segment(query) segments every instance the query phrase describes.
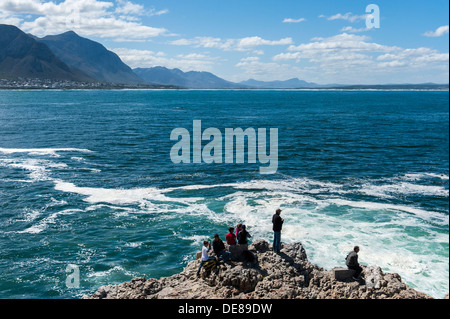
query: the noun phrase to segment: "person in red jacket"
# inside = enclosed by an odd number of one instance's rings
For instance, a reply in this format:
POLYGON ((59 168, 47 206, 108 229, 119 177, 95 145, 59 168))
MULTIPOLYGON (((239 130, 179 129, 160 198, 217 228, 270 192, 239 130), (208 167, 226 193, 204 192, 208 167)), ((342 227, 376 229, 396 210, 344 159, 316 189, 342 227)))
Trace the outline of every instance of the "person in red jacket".
POLYGON ((234 233, 234 228, 232 227, 228 228, 229 232, 226 236, 226 240, 227 244, 232 245, 236 245, 236 235, 234 233))

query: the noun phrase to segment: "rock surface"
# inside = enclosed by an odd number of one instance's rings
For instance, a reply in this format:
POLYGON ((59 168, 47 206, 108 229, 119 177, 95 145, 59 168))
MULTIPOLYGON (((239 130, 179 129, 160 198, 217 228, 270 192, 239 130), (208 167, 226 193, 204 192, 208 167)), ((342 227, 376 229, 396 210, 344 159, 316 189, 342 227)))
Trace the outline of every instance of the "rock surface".
POLYGON ((101 287, 91 296, 83 296, 84 299, 221 299, 229 298, 236 299, 431 299, 432 297, 412 289, 402 282, 401 278, 398 274, 390 273, 383 273, 380 267, 374 266, 363 267, 363 276, 366 281, 338 281, 334 279, 333 271, 325 270, 310 263, 301 243, 284 244, 279 254, 274 253, 268 243, 262 240, 257 240, 247 248, 256 257, 254 262, 236 261, 222 262, 208 274, 203 268, 198 278, 196 274, 200 260, 191 261, 181 273, 159 279, 139 277, 118 285, 110 285, 101 287))

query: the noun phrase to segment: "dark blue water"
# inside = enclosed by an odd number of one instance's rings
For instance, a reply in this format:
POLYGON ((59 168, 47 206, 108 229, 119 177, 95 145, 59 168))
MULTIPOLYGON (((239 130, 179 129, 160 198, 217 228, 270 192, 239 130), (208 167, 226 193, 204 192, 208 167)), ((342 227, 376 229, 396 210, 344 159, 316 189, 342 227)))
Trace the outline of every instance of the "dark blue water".
POLYGON ((244 221, 254 238, 271 239, 271 216, 276 208, 282 207, 285 220, 282 242, 303 241, 311 261, 328 269, 342 265, 343 257, 356 243, 361 247, 360 260, 365 265, 380 265, 385 271, 398 272, 410 286, 437 297, 443 297, 448 291, 449 267, 448 197, 449 145, 449 92, 283 91, 91 91, 26 92, 1 91, 0 100, 0 298, 73 298, 93 291, 101 285, 126 281, 135 276, 158 277, 171 275, 181 270, 199 248, 202 241, 217 232, 224 237, 228 227, 244 221), (226 128, 278 128, 278 171, 272 175, 260 175, 261 163, 225 164, 173 164, 169 152, 176 142, 170 140, 171 130, 184 127, 192 134, 194 120, 202 120, 202 130, 213 127, 224 133, 226 128), (80 268, 80 289, 66 287, 66 268, 71 263, 80 268))

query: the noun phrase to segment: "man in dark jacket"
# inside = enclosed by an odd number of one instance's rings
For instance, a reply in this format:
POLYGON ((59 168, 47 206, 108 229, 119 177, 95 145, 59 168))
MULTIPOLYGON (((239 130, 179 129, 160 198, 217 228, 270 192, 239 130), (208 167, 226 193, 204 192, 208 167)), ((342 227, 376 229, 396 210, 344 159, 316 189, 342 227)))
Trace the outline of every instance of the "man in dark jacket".
POLYGON ((223 242, 220 238, 218 234, 215 234, 214 236, 213 245, 213 249, 219 260, 228 261, 230 258, 231 253, 225 249, 225 246, 223 242))
POLYGON ((354 280, 358 280, 360 275, 362 271, 362 267, 359 265, 358 258, 359 246, 355 246, 353 250, 347 255, 346 260, 346 264, 349 270, 350 269, 351 269, 355 271, 355 273, 353 277, 354 280))
POLYGON ((246 226, 244 225, 241 226, 241 231, 239 232, 237 237, 239 246, 240 245, 248 245, 248 238, 253 236, 251 236, 248 232, 247 233, 246 226))
POLYGON ((281 232, 284 219, 280 217, 281 212, 282 210, 281 209, 277 209, 275 214, 274 214, 272 219, 274 235, 273 250, 274 252, 279 253, 280 253, 281 245, 281 232))

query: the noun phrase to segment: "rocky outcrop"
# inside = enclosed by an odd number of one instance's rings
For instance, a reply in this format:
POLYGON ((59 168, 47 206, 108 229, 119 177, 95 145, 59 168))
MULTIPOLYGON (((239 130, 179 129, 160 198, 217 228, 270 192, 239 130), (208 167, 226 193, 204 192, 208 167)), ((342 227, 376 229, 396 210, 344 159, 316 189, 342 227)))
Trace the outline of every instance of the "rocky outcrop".
POLYGON ((380 267, 372 266, 364 267, 363 274, 365 280, 357 281, 351 280, 339 281, 334 278, 333 271, 325 270, 310 263, 301 243, 284 244, 279 254, 274 253, 268 243, 262 240, 258 240, 248 247, 249 251, 255 256, 254 261, 239 261, 221 262, 210 274, 203 269, 198 278, 196 274, 200 260, 191 261, 181 273, 159 279, 134 278, 129 282, 101 287, 91 296, 84 296, 85 299, 193 299, 222 299, 226 298, 241 299, 391 299, 430 299, 430 296, 412 289, 402 282, 401 278, 398 274, 384 273, 380 267))

